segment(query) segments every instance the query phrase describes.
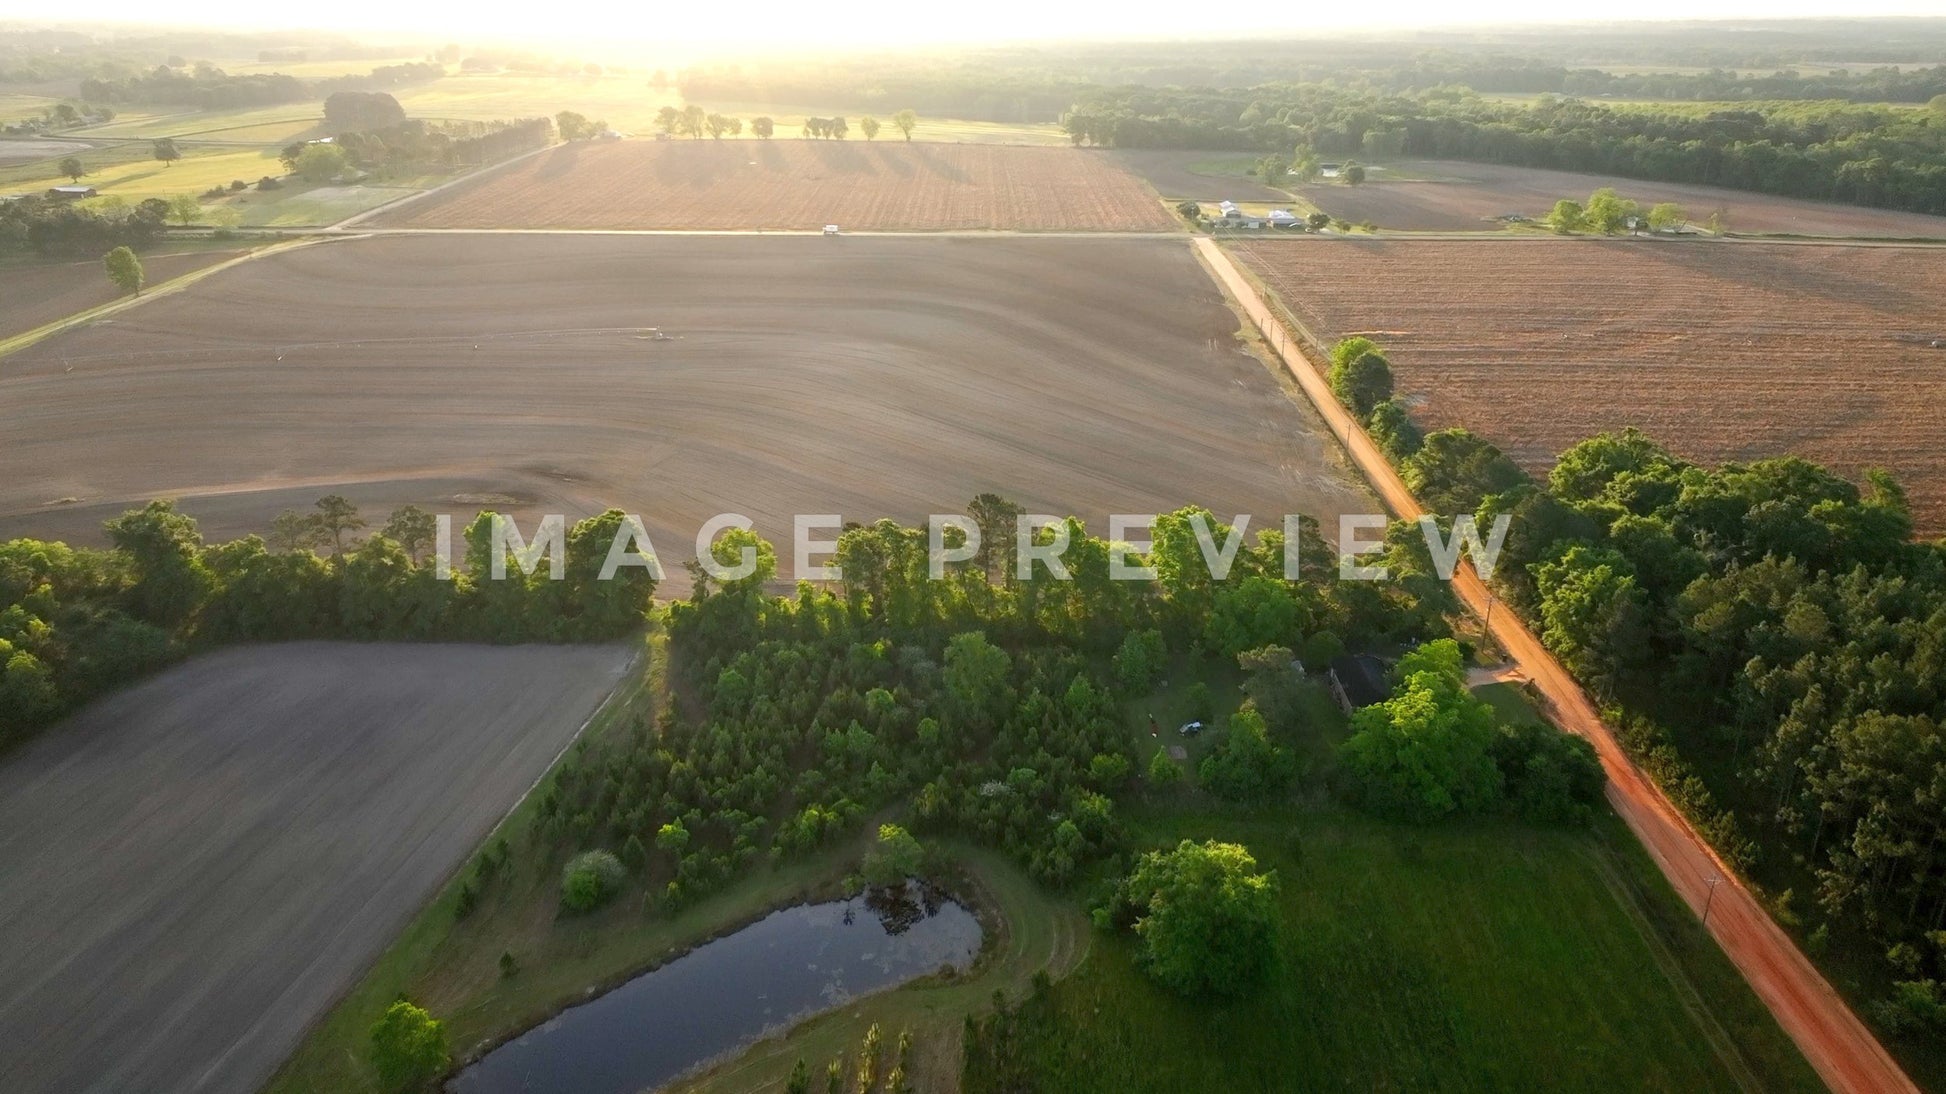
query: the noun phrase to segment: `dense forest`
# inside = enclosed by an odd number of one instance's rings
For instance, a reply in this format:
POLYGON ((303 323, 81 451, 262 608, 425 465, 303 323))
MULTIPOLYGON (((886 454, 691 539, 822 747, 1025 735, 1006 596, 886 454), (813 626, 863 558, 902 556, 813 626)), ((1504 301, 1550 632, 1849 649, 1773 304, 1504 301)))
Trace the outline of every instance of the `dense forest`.
MULTIPOLYGON (((1229 716, 1195 778, 1217 800, 1258 804, 1287 801, 1297 788, 1336 793, 1375 812, 1419 820, 1505 814, 1542 824, 1585 824, 1604 784, 1589 744, 1537 725, 1503 726, 1487 704, 1466 692, 1460 644, 1431 640, 1399 658, 1395 697, 1359 712, 1340 763, 1301 769, 1294 752, 1320 735, 1316 703, 1338 717, 1317 678, 1297 667, 1292 650, 1326 660, 1346 646, 1409 645, 1444 632, 1444 621, 1411 591, 1425 582, 1344 582, 1326 562, 1296 582, 1284 580, 1282 534, 1271 531, 1242 549, 1228 583, 1211 581, 1194 530, 1200 522, 1221 542, 1231 533, 1205 511, 1184 509, 1157 522, 1153 582, 1109 579, 1110 545, 1068 521, 1070 580, 1019 577, 1004 547, 931 579, 926 531, 886 521, 849 527, 837 542, 842 584, 774 596, 775 551, 751 533, 729 532, 714 550, 726 565, 747 549, 757 564, 744 576, 719 583, 698 572, 695 596, 669 605, 666 621, 674 705, 621 737, 578 749, 542 790, 539 813, 561 856, 606 849, 642 881, 658 907, 678 908, 740 875, 750 863, 820 849, 889 809, 908 817, 918 835, 950 833, 1005 850, 1047 885, 1066 886, 1096 867, 1113 876, 1135 851, 1118 818, 1116 799, 1142 786, 1171 790, 1185 774, 1163 753, 1143 771, 1124 704, 1154 693, 1170 665, 1233 661, 1246 668, 1244 708, 1229 716)), ((1003 537, 1018 508, 986 494, 971 509, 1003 537)), ((1409 571, 1421 563, 1402 536, 1388 557, 1409 571)), ((1101 913, 1104 926, 1126 926, 1120 904, 1101 913)), ((493 884, 489 867, 472 884, 493 884)))
POLYGON ((1490 577, 1499 593, 1610 711, 1627 744, 1727 857, 1778 893, 1773 908, 1786 923, 1819 920, 1807 943, 1815 952, 1843 935, 1858 952, 1884 955, 1876 976, 1892 986, 1876 1012, 1885 1027, 1923 1041, 1946 1031, 1946 618, 1946 543, 1914 543, 1904 494, 1889 474, 1871 472, 1863 488, 1795 456, 1705 468, 1681 459, 1637 431, 1598 435, 1564 452, 1545 481, 1534 482, 1490 443, 1460 428, 1421 436, 1392 396, 1389 363, 1371 341, 1357 337, 1335 347, 1330 378, 1341 399, 1362 417, 1420 499, 1438 512, 1475 512, 1482 528, 1507 518, 1505 549, 1490 577))
MULTIPOLYGON (((1217 798, 1256 803, 1287 798, 1300 778, 1382 813, 1421 820, 1504 812, 1542 823, 1584 822, 1602 784, 1591 748, 1553 732, 1505 726, 1465 689, 1461 646, 1442 638, 1452 604, 1416 531, 1400 525, 1386 554, 1397 581, 1342 580, 1315 528, 1305 525, 1301 580, 1287 580, 1284 534, 1268 530, 1240 548, 1227 580, 1212 579, 1202 536, 1228 542, 1233 533, 1204 510, 1182 510, 1157 521, 1150 581, 1110 579, 1111 546, 1070 518, 1063 579, 1044 564, 1022 578, 1009 533, 1019 507, 985 494, 971 508, 997 545, 932 579, 926 530, 885 522, 849 526, 837 543, 841 585, 775 596, 776 552, 752 533, 730 530, 712 548, 725 567, 749 553, 749 572, 721 581, 692 561, 693 596, 665 608, 678 703, 618 746, 576 756, 542 792, 541 817, 571 850, 607 849, 640 871, 658 846, 660 899, 678 904, 713 889, 759 853, 784 855, 819 847, 882 808, 906 802, 918 830, 957 832, 1010 851, 1038 877, 1057 886, 1123 845, 1111 798, 1141 776, 1121 701, 1152 692, 1174 658, 1230 660, 1248 669, 1245 709, 1229 718, 1197 776, 1217 798), (1395 700, 1360 711, 1340 767, 1302 769, 1292 753, 1324 692, 1298 665, 1326 663, 1346 648, 1398 648, 1430 643, 1400 659, 1395 700)), ((317 638, 515 641, 609 640, 644 625, 656 581, 639 567, 596 580, 626 517, 612 511, 568 530, 562 580, 495 561, 490 513, 467 526, 465 558, 444 581, 428 557, 433 519, 407 508, 360 542, 364 521, 342 498, 328 497, 310 514, 286 513, 271 536, 206 546, 192 520, 161 501, 108 523, 112 548, 96 552, 22 539, 0 546, 0 740, 16 741, 79 703, 184 653, 219 643, 317 638)))

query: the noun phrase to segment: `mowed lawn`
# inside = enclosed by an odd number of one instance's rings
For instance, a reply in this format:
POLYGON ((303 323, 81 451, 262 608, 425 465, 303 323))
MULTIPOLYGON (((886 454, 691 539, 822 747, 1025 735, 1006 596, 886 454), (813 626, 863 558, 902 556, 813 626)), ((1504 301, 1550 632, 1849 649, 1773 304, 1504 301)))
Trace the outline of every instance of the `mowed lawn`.
POLYGON ((1280 962, 1270 982, 1234 1001, 1187 1001, 1158 989, 1134 965, 1138 941, 1130 934, 1102 935, 1075 974, 1052 989, 1060 1020, 1034 1056, 1045 1088, 1067 1091, 1613 1091, 1820 1090, 1812 1072, 1611 816, 1594 834, 1490 824, 1410 829, 1339 812, 1262 819, 1164 814, 1138 820, 1139 837, 1160 845, 1186 838, 1238 841, 1280 876, 1283 919, 1280 962))

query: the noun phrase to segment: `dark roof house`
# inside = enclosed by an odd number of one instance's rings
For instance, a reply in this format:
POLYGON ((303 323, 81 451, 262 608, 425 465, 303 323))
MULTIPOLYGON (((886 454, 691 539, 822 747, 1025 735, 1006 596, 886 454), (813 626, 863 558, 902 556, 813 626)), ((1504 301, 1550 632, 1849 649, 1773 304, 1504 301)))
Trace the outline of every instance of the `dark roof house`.
POLYGON ((1390 691, 1386 664, 1373 654, 1345 654, 1333 660, 1328 671, 1329 682, 1333 695, 1347 713, 1383 701, 1389 697, 1390 691))

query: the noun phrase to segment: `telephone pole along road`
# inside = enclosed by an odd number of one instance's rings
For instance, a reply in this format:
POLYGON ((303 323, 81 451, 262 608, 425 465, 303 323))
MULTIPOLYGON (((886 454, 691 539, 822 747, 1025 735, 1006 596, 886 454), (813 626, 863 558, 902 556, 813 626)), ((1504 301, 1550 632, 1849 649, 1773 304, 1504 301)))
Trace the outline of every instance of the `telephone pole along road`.
MULTIPOLYGON (((1762 908, 1742 882, 1620 746, 1583 690, 1513 611, 1492 612, 1489 629, 1511 661, 1533 681, 1556 724, 1593 742, 1607 774, 1607 798, 1647 849, 1680 896, 1699 912, 1717 888, 1706 927, 1825 1082, 1839 1094, 1919 1094, 1917 1089, 1879 1042, 1762 908)), ((1325 380, 1257 290, 1213 239, 1199 236, 1192 243, 1224 290, 1241 306, 1289 370, 1370 484, 1399 519, 1415 521, 1425 512, 1381 451, 1333 395, 1325 380)), ((1491 595, 1468 561, 1454 576, 1453 586, 1461 601, 1475 614, 1486 618, 1491 595)))

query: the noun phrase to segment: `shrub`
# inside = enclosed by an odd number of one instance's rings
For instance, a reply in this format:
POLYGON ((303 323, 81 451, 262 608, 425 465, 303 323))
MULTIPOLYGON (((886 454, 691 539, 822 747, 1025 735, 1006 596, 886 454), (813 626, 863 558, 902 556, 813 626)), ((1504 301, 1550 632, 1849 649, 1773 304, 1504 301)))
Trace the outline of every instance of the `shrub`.
POLYGON ((232 192, 240 192, 248 189, 249 185, 247 181, 240 179, 236 179, 231 182, 228 189, 232 192))
POLYGON ((586 912, 598 907, 614 897, 623 884, 626 872, 620 861, 610 852, 597 850, 583 853, 570 861, 564 871, 562 885, 562 904, 571 911, 586 912))
POLYGON ((259 191, 270 191, 280 189, 285 185, 278 179, 270 176, 264 176, 257 182, 256 187, 259 191))

